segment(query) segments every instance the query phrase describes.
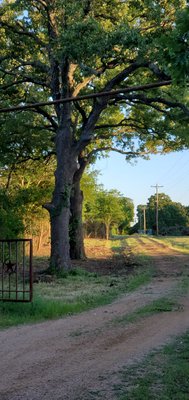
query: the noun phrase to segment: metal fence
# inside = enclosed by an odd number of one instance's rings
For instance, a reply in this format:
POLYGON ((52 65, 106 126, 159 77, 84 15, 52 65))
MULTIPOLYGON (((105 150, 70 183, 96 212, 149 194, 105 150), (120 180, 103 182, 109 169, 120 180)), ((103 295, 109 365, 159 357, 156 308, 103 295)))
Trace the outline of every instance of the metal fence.
POLYGON ((32 302, 32 239, 16 239, 14 240, 0 240, 0 301, 25 302, 32 302))

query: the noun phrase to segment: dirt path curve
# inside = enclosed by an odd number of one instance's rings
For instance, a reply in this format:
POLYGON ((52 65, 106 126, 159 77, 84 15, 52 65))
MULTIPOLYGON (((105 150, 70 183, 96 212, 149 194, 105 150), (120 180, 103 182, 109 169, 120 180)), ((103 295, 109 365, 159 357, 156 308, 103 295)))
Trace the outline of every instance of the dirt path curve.
MULTIPOLYGON (((100 390, 103 394, 103 399, 114 400, 114 395, 111 389, 113 373, 117 371, 123 366, 128 365, 146 355, 149 351, 170 341, 174 336, 182 333, 189 329, 189 295, 178 299, 182 305, 182 309, 176 309, 171 312, 157 314, 126 325, 116 322, 117 317, 129 314, 138 308, 160 297, 172 294, 178 295, 178 288, 179 276, 168 275, 156 278, 149 284, 130 294, 123 296, 112 304, 77 315, 54 321, 8 329, 0 332, 0 400, 92 400, 100 397, 94 397, 94 390, 100 390)), ((183 264, 178 256, 177 265, 177 272, 183 264)), ((161 254, 159 249, 158 259, 160 263, 161 254)), ((169 257, 170 269, 173 267, 169 257)), ((189 257, 184 261, 189 263, 189 257)))

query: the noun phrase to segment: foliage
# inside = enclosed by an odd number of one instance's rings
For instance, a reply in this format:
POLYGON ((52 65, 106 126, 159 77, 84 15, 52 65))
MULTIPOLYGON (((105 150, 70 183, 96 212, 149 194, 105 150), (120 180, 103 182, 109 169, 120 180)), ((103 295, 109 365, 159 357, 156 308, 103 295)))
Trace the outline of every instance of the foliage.
POLYGON ((96 176, 90 175, 88 176, 89 180, 87 185, 83 186, 84 190, 84 219, 87 232, 90 235, 106 237, 108 239, 111 231, 113 227, 117 232, 125 233, 131 222, 133 218, 134 210, 134 206, 132 200, 121 195, 121 193, 116 190, 112 190, 108 191, 103 188, 103 186, 98 184, 96 180, 96 176), (91 191, 85 192, 85 188, 89 190, 89 186, 91 191))
MULTIPOLYGON (((185 233, 184 232, 189 225, 189 220, 186 207, 180 203, 172 201, 169 196, 163 193, 159 193, 158 198, 158 213, 159 233, 162 234, 172 234, 172 235, 185 233)), ((157 201, 156 195, 152 195, 148 200, 146 207, 146 219, 147 229, 150 229, 155 232, 156 226, 156 199, 157 201)), ((137 207, 138 213, 138 217, 140 221, 141 228, 143 229, 143 210, 144 206, 141 205, 137 207)))
POLYGON ((124 214, 124 218, 119 225, 118 228, 120 234, 127 234, 129 230, 131 222, 133 221, 134 217, 134 206, 133 202, 130 198, 124 197, 120 199, 122 204, 124 214))
POLYGON ((81 183, 81 191, 82 189, 84 195, 83 214, 83 221, 85 222, 91 218, 92 214, 92 210, 93 210, 95 206, 97 193, 102 190, 103 190, 103 185, 98 182, 99 178, 100 172, 95 170, 91 171, 88 168, 82 176, 81 183))
POLYGON ((19 209, 17 201, 17 197, 13 194, 11 196, 7 194, 4 190, 1 189, 0 192, 0 238, 3 239, 17 238, 18 237, 24 232, 24 227, 23 223, 21 210, 19 209))
POLYGON ((30 160, 26 163, 18 165, 11 173, 8 169, 1 169, 1 179, 3 188, 1 191, 0 203, 1 209, 0 213, 1 223, 1 237, 6 238, 17 237, 19 234, 32 236, 39 235, 40 231, 40 225, 41 221, 48 221, 48 217, 42 206, 45 199, 47 200, 52 190, 53 184, 53 159, 44 165, 39 162, 37 163, 30 160))
POLYGON ((120 0, 102 1, 80 1, 50 0, 40 1, 18 0, 14 1, 2 0, 0 8, 0 29, 1 39, 0 72, 1 107, 6 107, 11 105, 32 103, 33 107, 24 113, 10 113, 8 118, 1 118, 3 137, 3 151, 7 156, 0 155, 2 165, 14 168, 17 163, 26 159, 40 159, 54 153, 57 159, 54 188, 51 202, 45 205, 51 216, 51 224, 64 224, 58 229, 52 229, 58 237, 52 239, 53 247, 51 257, 52 263, 60 264, 58 268, 69 268, 69 198, 75 177, 78 173, 82 174, 86 165, 100 153, 104 154, 111 150, 125 154, 127 158, 147 155, 152 152, 171 151, 185 146, 185 136, 178 137, 184 118, 188 118, 186 91, 182 89, 188 79, 188 46, 186 30, 187 22, 187 4, 185 0, 125 1, 120 0), (120 88, 120 93, 93 100, 43 106, 34 104, 42 101, 62 99, 80 94, 93 94, 100 91, 112 91, 120 88), (62 204, 62 193, 66 193, 64 188, 68 188, 68 202, 62 204), (64 243, 60 243, 63 238, 58 234, 64 230, 64 243), (122 88, 129 91, 121 92, 122 88))
POLYGON ((94 209, 96 221, 102 222, 105 226, 105 231, 106 239, 109 239, 110 229, 110 228, 113 224, 117 224, 118 225, 124 218, 123 208, 120 199, 120 194, 118 191, 114 190, 106 191, 104 190, 98 194, 96 201, 95 210, 94 209))

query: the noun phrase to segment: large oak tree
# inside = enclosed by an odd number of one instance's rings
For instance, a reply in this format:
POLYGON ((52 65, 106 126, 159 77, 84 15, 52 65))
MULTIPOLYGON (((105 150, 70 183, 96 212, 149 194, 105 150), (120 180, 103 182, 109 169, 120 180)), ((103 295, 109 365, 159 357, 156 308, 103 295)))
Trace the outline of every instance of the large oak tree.
POLYGON ((188 18, 185 0, 138 1, 106 0, 73 0, 4 0, 0 6, 0 24, 2 44, 0 58, 0 85, 2 106, 32 104, 29 113, 33 116, 39 137, 46 132, 51 134, 52 148, 48 150, 56 155, 57 164, 55 174, 55 182, 52 201, 44 206, 49 212, 51 224, 51 267, 70 269, 69 228, 71 195, 73 204, 73 192, 76 187, 79 193, 79 182, 87 162, 99 151, 117 150, 128 154, 162 149, 167 150, 179 145, 173 137, 178 131, 183 115, 188 116, 188 110, 186 106, 185 86, 188 62, 185 56, 188 46, 185 29, 180 22, 180 13, 185 12, 185 18, 188 18), (92 99, 70 102, 58 102, 67 98, 82 95, 94 94, 99 92, 106 92, 105 96, 98 96, 92 99), (52 106, 44 106, 36 104, 47 100, 59 100, 52 106))

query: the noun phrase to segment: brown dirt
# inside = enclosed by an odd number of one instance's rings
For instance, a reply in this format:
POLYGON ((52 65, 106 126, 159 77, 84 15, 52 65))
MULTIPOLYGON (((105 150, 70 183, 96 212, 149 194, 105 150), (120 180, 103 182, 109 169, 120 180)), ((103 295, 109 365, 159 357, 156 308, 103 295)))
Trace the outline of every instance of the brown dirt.
POLYGON ((153 255, 156 272, 156 276, 151 283, 130 294, 123 296, 112 304, 105 306, 77 315, 54 321, 8 329, 0 332, 0 355, 1 359, 0 386, 0 400, 88 400, 99 399, 116 400, 112 387, 116 380, 116 373, 121 368, 139 360, 150 351, 167 343, 175 336, 183 333, 189 329, 189 296, 179 297, 180 308, 177 308, 171 312, 166 312, 141 319, 134 323, 125 325, 116 322, 115 318, 127 315, 146 304, 160 297, 175 294, 178 298, 178 284, 182 273, 188 273, 189 257, 181 254, 151 241, 147 244, 138 238, 138 246, 146 249, 146 254, 153 255))

